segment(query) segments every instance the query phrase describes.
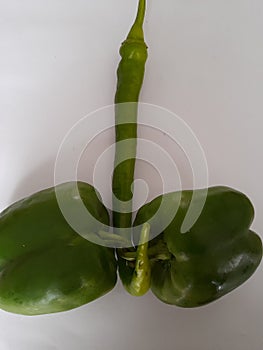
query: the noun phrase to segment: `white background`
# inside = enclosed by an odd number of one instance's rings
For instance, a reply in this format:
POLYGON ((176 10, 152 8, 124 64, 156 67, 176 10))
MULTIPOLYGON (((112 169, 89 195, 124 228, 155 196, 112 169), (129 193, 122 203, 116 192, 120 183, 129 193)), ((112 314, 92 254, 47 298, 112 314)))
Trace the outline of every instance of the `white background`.
MULTIPOLYGON (((0 210, 21 197, 53 184, 53 169, 58 148, 67 131, 81 118, 91 111, 112 103, 116 80, 115 72, 119 60, 118 49, 134 17, 136 1, 110 0, 98 1, 70 0, 0 0, 0 67, 1 71, 0 88, 1 109, 0 140, 0 210)), ((208 164, 210 185, 221 184, 231 186, 245 192, 253 202, 256 212, 253 229, 263 234, 263 218, 262 179, 263 173, 262 152, 263 140, 262 135, 263 47, 262 43, 263 25, 263 3, 259 0, 175 0, 158 1, 149 0, 144 33, 150 50, 141 100, 167 108, 182 117, 194 131, 204 149, 208 164)), ((220 300, 202 308, 187 310, 162 304, 150 293, 138 299, 128 295, 120 284, 108 295, 76 310, 60 314, 32 317, 17 316, 0 311, 0 350, 87 350, 105 349, 182 350, 261 350, 263 346, 263 302, 263 274, 261 265, 253 277, 242 286, 220 300)), ((184 186, 190 186, 191 175, 183 168, 184 186)), ((81 176, 85 179, 85 170, 81 176)))

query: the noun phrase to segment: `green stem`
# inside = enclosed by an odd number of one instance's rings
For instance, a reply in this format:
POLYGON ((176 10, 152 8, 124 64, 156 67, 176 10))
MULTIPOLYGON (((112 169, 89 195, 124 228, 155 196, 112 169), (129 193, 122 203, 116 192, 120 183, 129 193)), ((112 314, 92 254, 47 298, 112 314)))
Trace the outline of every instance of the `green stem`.
POLYGON ((138 8, 136 18, 134 23, 127 37, 127 39, 139 40, 143 40, 144 36, 143 29, 143 24, 145 16, 146 5, 146 1, 144 0, 139 0, 138 8))

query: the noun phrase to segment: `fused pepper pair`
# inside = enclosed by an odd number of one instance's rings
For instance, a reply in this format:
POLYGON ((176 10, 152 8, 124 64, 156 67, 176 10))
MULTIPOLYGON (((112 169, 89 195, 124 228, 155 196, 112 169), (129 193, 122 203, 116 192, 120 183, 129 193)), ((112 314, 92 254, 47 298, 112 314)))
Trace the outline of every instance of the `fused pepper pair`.
MULTIPOLYGON (((166 197, 165 204, 160 215, 164 220, 169 216, 180 200, 179 208, 172 221, 162 233, 148 242, 144 242, 137 248, 118 249, 118 261, 114 249, 93 243, 76 233, 66 221, 59 208, 54 188, 46 189, 12 205, 0 215, 0 308, 14 313, 33 315, 65 311, 85 304, 109 292, 115 285, 117 278, 117 266, 125 288, 133 295, 142 295, 150 288, 157 297, 166 303, 186 307, 196 307, 217 299, 240 285, 251 276, 259 264, 262 256, 261 238, 249 229, 254 215, 253 207, 247 197, 241 193, 226 187, 213 187, 206 191, 198 190, 198 197, 206 196, 205 204, 201 214, 189 232, 182 234, 180 230, 182 222, 187 212, 192 195, 192 191, 169 193, 159 197, 142 207, 137 214, 134 225, 138 225, 150 219, 159 208, 162 197, 166 197)), ((78 185, 80 196, 74 201, 83 201, 87 208, 98 221, 105 225, 109 224, 109 216, 107 210, 99 200, 93 187, 81 181, 78 185)), ((56 188, 65 199, 72 198, 74 183, 65 183, 56 188)), ((152 227, 152 235, 161 223, 158 220, 152 227)), ((99 232, 100 227, 90 227, 90 231, 94 233, 99 232)))
POLYGON ((206 189, 195 190, 195 200, 204 203, 203 209, 194 224, 184 233, 180 232, 194 193, 190 190, 164 194, 141 207, 132 224, 132 187, 136 155, 137 119, 137 104, 144 74, 144 68, 147 57, 147 48, 144 41, 142 28, 145 10, 145 0, 140 0, 136 20, 120 50, 122 58, 117 72, 118 80, 115 98, 116 110, 116 140, 115 167, 113 177, 113 211, 110 215, 94 188, 87 183, 77 182, 79 196, 75 196, 75 183, 71 182, 41 191, 12 205, 0 214, 0 308, 10 312, 27 315, 34 315, 66 311, 83 305, 103 295, 113 289, 117 280, 117 270, 126 290, 133 295, 142 296, 150 288, 157 298, 166 303, 183 307, 197 307, 215 300, 239 286, 251 276, 260 263, 262 256, 262 244, 259 236, 249 229, 254 217, 253 205, 245 195, 231 188, 219 186, 206 189), (57 199, 57 192, 70 211, 72 202, 83 202, 88 211, 97 220, 85 225, 87 237, 83 237, 74 231, 61 212, 57 199), (120 243, 116 234, 105 232, 105 227, 110 227, 111 220, 115 228, 124 229, 130 228, 130 236, 120 237, 120 243), (129 153, 130 159, 120 162, 124 153, 129 153), (89 234, 98 238, 97 242, 89 239, 89 234), (130 140, 126 147, 121 144, 122 140, 130 140), (137 246, 132 245, 132 237, 138 242, 137 246), (121 247, 122 238, 128 243, 121 247), (103 242, 112 242, 108 247, 103 242), (158 218, 154 216, 159 209, 158 218))

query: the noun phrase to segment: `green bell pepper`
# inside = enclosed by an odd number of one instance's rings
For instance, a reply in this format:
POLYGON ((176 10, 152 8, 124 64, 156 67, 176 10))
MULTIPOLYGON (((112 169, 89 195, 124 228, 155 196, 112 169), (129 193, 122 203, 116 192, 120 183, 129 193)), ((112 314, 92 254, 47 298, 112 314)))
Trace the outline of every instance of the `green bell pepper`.
MULTIPOLYGON (((12 205, 0 214, 0 308, 12 312, 28 315, 34 315, 64 311, 80 306, 97 298, 111 290, 116 282, 116 264, 114 249, 95 244, 77 234, 66 221, 61 212, 56 197, 55 188, 50 188, 34 194, 12 205)), ((78 182, 80 197, 73 197, 75 183, 60 184, 56 189, 65 201, 70 200, 78 201, 82 200, 89 211, 102 224, 97 227, 87 227, 87 231, 96 233, 103 225, 109 223, 108 212, 99 200, 94 188, 86 183, 78 182)))
MULTIPOLYGON (((181 226, 189 207, 193 191, 186 191, 170 193, 158 197, 151 202, 145 205, 138 211, 134 225, 139 225, 153 217, 152 232, 152 237, 158 233, 162 220, 166 220, 171 215, 173 208, 178 207, 178 201, 180 201, 178 210, 170 223, 161 234, 152 240, 148 252, 148 257, 152 260, 151 271, 151 288, 154 294, 163 302, 183 307, 197 307, 215 300, 236 288, 248 279, 258 267, 262 257, 262 244, 259 236, 249 229, 253 219, 254 213, 252 204, 244 194, 227 187, 213 187, 206 190, 197 190, 197 201, 206 200, 203 209, 197 220, 189 231, 181 234, 181 226), (155 221, 154 215, 160 206, 163 197, 165 197, 165 206, 161 208, 161 212, 155 221)), ((120 270, 122 280, 126 283, 127 277, 131 272, 130 260, 133 253, 123 253, 122 266, 120 270)))

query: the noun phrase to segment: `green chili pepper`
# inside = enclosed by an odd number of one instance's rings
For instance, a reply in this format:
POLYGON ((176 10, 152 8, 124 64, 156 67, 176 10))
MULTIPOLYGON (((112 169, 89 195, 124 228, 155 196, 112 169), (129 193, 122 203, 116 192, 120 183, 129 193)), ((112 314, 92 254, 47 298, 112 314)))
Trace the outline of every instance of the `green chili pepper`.
MULTIPOLYGON (((39 192, 14 204, 0 214, 0 308, 11 312, 28 315, 34 315, 64 311, 80 306, 103 295, 112 289, 116 282, 116 262, 113 249, 95 244, 83 238, 74 231, 65 220, 58 205, 54 187, 39 192)), ((109 217, 107 211, 99 200, 93 187, 84 183, 78 183, 80 197, 76 197, 74 191, 75 183, 66 183, 55 188, 64 200, 64 204, 82 200, 89 211, 102 225, 86 227, 87 232, 98 232, 103 225, 109 223, 109 217)))
MULTIPOLYGON (((134 172, 136 156, 137 118, 138 101, 140 92, 144 77, 145 65, 147 58, 147 47, 144 41, 143 25, 145 13, 145 8, 146 4, 145 0, 139 0, 137 15, 134 23, 126 39, 122 44, 120 50, 120 54, 122 58, 117 69, 117 89, 115 97, 115 130, 116 136, 114 169, 112 185, 113 193, 113 226, 120 228, 130 228, 132 225, 132 186, 134 178, 134 172), (125 157, 127 159, 122 161, 125 157)), ((147 257, 147 242, 143 244, 147 230, 143 228, 140 244, 138 248, 135 266, 131 269, 122 258, 118 255, 120 274, 123 279, 124 287, 133 295, 140 296, 148 291, 150 284, 150 269, 147 257)), ((132 231, 129 235, 125 234, 127 239, 131 240, 132 231)))
POLYGON ((134 176, 134 171, 136 154, 137 122, 137 104, 144 76, 145 64, 147 57, 147 47, 144 41, 144 36, 142 27, 143 25, 145 10, 145 0, 140 0, 139 3, 137 16, 133 25, 126 39, 123 43, 120 49, 120 54, 122 58, 119 64, 117 72, 117 89, 115 97, 115 115, 116 125, 115 129, 116 135, 114 171, 112 183, 113 193, 113 226, 121 228, 128 228, 132 226, 132 187, 134 176), (128 160, 122 161, 124 156, 128 160), (120 142, 125 140, 127 142, 120 142))
MULTIPOLYGON (((262 244, 259 236, 252 232, 249 228, 253 220, 254 212, 252 204, 244 194, 227 187, 214 187, 209 189, 206 196, 206 190, 196 190, 197 200, 201 202, 205 197, 205 204, 200 216, 189 231, 182 235, 181 230, 182 224, 189 207, 193 191, 183 191, 181 199, 179 192, 171 193, 158 197, 141 208, 137 214, 134 225, 139 225, 153 217, 152 229, 154 235, 158 234, 161 225, 160 216, 164 222, 173 214, 173 208, 177 207, 179 202, 179 208, 172 221, 159 236, 150 243, 149 256, 152 260, 152 272, 151 289, 156 296, 166 303, 186 307, 195 307, 208 303, 221 297, 243 283, 254 273, 262 258, 262 244), (165 196, 165 205, 162 210, 155 221, 154 216, 165 196)), ((130 254, 127 259, 132 259, 130 254)))

